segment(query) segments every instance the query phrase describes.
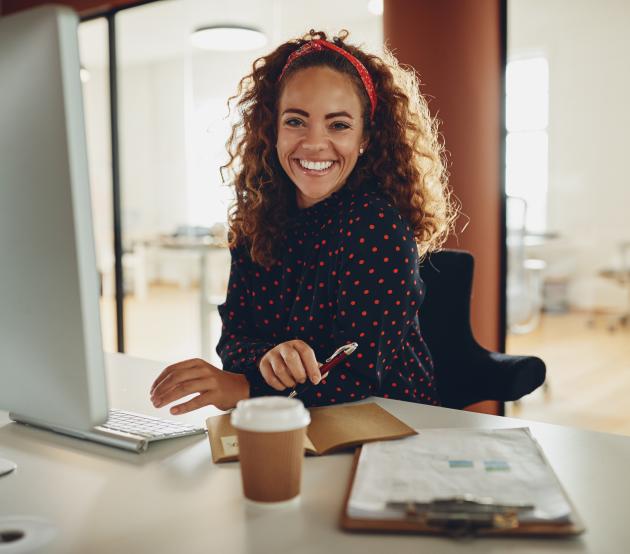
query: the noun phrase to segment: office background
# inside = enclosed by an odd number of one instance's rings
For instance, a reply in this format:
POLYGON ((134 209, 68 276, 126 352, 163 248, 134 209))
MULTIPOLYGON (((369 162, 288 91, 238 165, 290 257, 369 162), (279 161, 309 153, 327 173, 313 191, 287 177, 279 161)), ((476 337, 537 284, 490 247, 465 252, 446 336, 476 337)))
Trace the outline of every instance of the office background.
MULTIPOLYGON (((378 54, 384 42, 418 70, 433 111, 442 122, 453 188, 467 217, 458 220, 458 237, 448 245, 473 251, 477 261, 472 324, 481 343, 489 348, 541 355, 549 367, 549 388, 507 411, 525 417, 630 434, 630 414, 623 411, 630 386, 628 325, 620 318, 629 308, 628 258, 630 189, 624 169, 625 130, 630 116, 624 100, 628 95, 630 6, 623 0, 605 0, 595 5, 587 0, 447 0, 440 2, 407 0, 324 2, 278 0, 223 2, 168 0, 147 3, 68 0, 85 18, 79 29, 98 263, 103 282, 101 302, 105 350, 119 350, 116 306, 109 37, 108 18, 115 21, 120 208, 121 298, 124 314, 124 350, 130 354, 167 362, 202 355, 218 363, 213 347, 221 324, 212 306, 219 302, 226 282, 229 259, 224 248, 208 248, 204 236, 220 244, 231 194, 218 175, 229 127, 225 103, 253 60, 280 42, 316 26, 332 33, 348 27, 352 39, 378 54), (195 49, 188 37, 194 28, 226 21, 259 27, 268 36, 266 46, 243 52, 214 52, 195 49), (203 250, 207 281, 205 294, 209 334, 202 341, 201 256, 203 250)), ((41 2, 30 0, 3 0, 0 13, 10 13, 41 2)))

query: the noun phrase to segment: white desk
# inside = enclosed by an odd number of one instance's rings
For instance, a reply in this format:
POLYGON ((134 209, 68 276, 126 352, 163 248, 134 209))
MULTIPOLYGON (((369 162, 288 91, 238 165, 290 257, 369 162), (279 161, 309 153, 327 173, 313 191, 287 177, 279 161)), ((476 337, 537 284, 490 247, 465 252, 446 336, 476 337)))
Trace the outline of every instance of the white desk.
MULTIPOLYGON (((338 518, 351 464, 351 455, 346 453, 305 459, 301 507, 282 511, 251 511, 243 503, 238 463, 212 465, 207 437, 189 437, 151 446, 147 453, 138 455, 49 433, 8 422, 7 414, 0 411, 0 455, 18 463, 18 471, 0 480, 0 515, 38 515, 58 526, 57 540, 44 551, 54 553, 222 553, 391 553, 547 553, 580 552, 621 554, 630 550, 630 438, 532 422, 528 422, 580 513, 587 530, 581 537, 567 540, 531 539, 479 539, 461 542, 435 537, 347 534, 338 529, 338 518)), ((112 405, 152 414, 168 414, 165 409, 155 410, 148 401, 148 386, 163 364, 118 355, 108 355, 112 405)), ((377 402, 414 427, 494 427, 523 426, 523 421, 381 399, 377 402)), ((213 409, 209 408, 183 417, 200 423, 213 409)))

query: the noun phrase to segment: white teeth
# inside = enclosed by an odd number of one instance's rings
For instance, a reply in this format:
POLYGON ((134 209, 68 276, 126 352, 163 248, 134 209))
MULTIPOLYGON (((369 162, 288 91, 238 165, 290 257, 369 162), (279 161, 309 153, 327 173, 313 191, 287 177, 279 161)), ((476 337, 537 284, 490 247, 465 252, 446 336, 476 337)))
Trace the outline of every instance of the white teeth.
POLYGON ((305 160, 298 160, 301 166, 307 169, 320 171, 325 170, 329 168, 333 165, 334 161, 313 162, 305 160))

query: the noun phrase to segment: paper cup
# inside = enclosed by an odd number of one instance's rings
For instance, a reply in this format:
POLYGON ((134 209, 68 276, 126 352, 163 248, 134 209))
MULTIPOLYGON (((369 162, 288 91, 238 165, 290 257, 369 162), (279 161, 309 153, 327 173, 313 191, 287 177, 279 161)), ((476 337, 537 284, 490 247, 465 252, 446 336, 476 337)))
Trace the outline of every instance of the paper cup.
POLYGON ((304 454, 304 440, 306 429, 310 421, 310 415, 300 400, 281 397, 262 397, 240 401, 231 415, 231 423, 237 431, 243 491, 246 498, 252 501, 266 503, 285 502, 298 496, 300 491, 302 465, 304 454))

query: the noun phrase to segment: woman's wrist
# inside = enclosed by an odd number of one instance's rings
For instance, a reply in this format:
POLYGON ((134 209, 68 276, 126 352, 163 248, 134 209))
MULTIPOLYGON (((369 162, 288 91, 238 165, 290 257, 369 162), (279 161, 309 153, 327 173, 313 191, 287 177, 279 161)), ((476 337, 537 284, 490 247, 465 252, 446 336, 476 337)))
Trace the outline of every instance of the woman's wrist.
POLYGON ((250 398, 250 384, 245 374, 231 374, 232 384, 231 388, 230 400, 231 408, 234 408, 239 401, 250 398))
POLYGON ((234 408, 239 401, 250 397, 250 385, 245 375, 240 373, 234 373, 222 370, 218 389, 219 393, 218 401, 213 402, 216 407, 222 410, 228 410, 234 408))
POLYGON ((240 375, 242 378, 242 387, 240 396, 239 400, 242 400, 250 398, 250 384, 248 380, 245 375, 240 375))

